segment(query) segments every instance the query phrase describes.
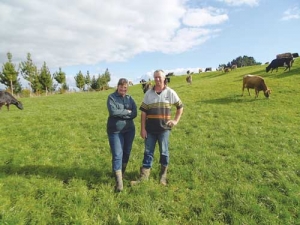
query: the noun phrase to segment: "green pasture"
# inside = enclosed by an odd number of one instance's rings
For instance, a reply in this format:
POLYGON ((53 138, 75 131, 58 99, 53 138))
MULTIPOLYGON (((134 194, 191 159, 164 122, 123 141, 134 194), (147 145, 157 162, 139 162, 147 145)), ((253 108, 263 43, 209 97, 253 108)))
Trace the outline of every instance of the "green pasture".
MULTIPOLYGON (((239 68, 228 73, 217 72, 209 72, 193 75, 193 83, 189 86, 185 81, 185 75, 171 77, 170 87, 177 91, 184 104, 184 112, 180 122, 173 130, 170 139, 169 185, 165 188, 159 184, 158 148, 149 181, 133 187, 130 186, 130 181, 137 178, 143 155, 143 141, 139 136, 140 122, 140 111, 135 121, 137 131, 130 160, 124 182, 124 192, 114 193, 114 180, 111 173, 111 157, 106 132, 106 121, 108 114, 106 106, 106 98, 115 89, 99 92, 60 94, 20 99, 25 107, 22 111, 11 105, 9 113, 4 106, 0 112, 0 224, 16 225, 35 224, 80 224, 84 225, 105 224, 237 224, 300 224, 300 128, 300 59, 296 59, 290 73, 279 67, 279 72, 265 73, 265 65, 239 68), (242 98, 242 78, 246 73, 264 76, 267 85, 272 91, 270 99, 266 99, 262 92, 256 100, 253 89, 249 97, 246 89, 242 98)), ((139 106, 144 96, 140 85, 135 85, 128 90, 139 106)))

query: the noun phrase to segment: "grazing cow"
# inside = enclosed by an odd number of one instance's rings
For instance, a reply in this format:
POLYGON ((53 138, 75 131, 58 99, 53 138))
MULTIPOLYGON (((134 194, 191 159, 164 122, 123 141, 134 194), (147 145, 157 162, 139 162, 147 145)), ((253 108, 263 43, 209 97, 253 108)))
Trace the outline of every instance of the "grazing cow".
POLYGON ((276 55, 276 59, 287 58, 292 58, 293 57, 291 53, 284 53, 276 55))
POLYGON ((227 72, 230 72, 232 70, 228 67, 227 66, 224 70, 225 74, 227 72))
POLYGON ((166 86, 169 82, 170 84, 170 77, 166 77, 164 81, 164 83, 166 86))
POLYGON ((255 89, 255 98, 257 98, 259 93, 259 91, 263 91, 265 96, 265 97, 269 98, 270 93, 271 95, 271 90, 267 87, 263 78, 259 76, 248 74, 250 75, 245 75, 243 78, 242 95, 243 97, 244 92, 244 88, 248 88, 247 89, 250 97, 250 93, 249 89, 255 89))
POLYGON ((147 83, 142 83, 142 88, 144 93, 146 93, 150 88, 151 90, 152 86, 151 82, 145 82, 147 83))
POLYGON ((188 84, 192 84, 192 75, 188 75, 186 78, 186 80, 188 84))
POLYGON ((271 69, 271 74, 273 70, 276 69, 276 73, 278 71, 278 67, 286 67, 284 71, 287 71, 285 70, 289 69, 289 72, 294 60, 292 59, 294 58, 278 58, 280 59, 276 59, 272 60, 272 61, 266 68, 266 72, 269 72, 271 69))
POLYGON ((131 81, 128 82, 129 86, 133 86, 133 82, 131 81))
POLYGON ((201 67, 198 72, 199 72, 199 75, 202 71, 201 67))
POLYGON ((212 69, 213 68, 209 67, 205 69, 205 72, 212 71, 212 69))
POLYGON ((220 71, 224 72, 222 71, 224 71, 224 66, 220 66, 215 70, 220 71))
POLYGON ((169 72, 166 76, 166 77, 173 76, 174 76, 174 72, 169 72))
POLYGON ((9 111, 9 107, 11 103, 12 104, 14 105, 21 110, 23 109, 23 107, 22 103, 15 98, 8 92, 4 91, 0 91, 0 110, 4 104, 5 105, 7 106, 7 110, 9 111))
POLYGON ((231 70, 233 70, 237 68, 237 66, 238 65, 234 64, 231 66, 231 70))

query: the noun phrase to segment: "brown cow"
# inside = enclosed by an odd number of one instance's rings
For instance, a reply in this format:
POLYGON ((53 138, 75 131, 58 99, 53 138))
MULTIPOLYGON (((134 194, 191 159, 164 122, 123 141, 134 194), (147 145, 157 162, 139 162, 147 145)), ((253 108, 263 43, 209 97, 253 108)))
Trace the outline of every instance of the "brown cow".
POLYGON ((150 82, 142 83, 142 88, 144 93, 145 93, 150 89, 152 88, 152 83, 149 81, 150 82))
POLYGON ((247 89, 250 97, 250 93, 249 89, 255 89, 255 98, 257 98, 259 93, 259 91, 263 91, 265 96, 265 97, 269 98, 270 93, 271 95, 271 90, 267 87, 263 78, 259 76, 248 74, 250 75, 245 75, 243 78, 242 95, 243 97, 244 92, 244 88, 248 88, 247 89))
POLYGON ((188 75, 186 78, 186 80, 188 84, 192 84, 192 75, 188 75))
POLYGON ((228 67, 227 66, 224 70, 225 73, 230 72, 232 70, 228 67))

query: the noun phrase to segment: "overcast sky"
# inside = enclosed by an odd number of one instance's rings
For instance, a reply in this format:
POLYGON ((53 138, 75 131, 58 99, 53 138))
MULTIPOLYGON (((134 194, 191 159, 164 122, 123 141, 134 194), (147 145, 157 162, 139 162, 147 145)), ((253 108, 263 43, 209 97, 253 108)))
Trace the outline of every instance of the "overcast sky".
POLYGON ((252 56, 259 62, 271 61, 278 53, 290 52, 294 53, 300 50, 299 44, 300 4, 299 0, 174 0, 89 0, 82 1, 72 0, 54 0, 50 1, 32 0, 28 1, 20 0, 0 0, 0 62, 2 66, 7 60, 7 52, 12 53, 12 59, 17 68, 21 61, 26 61, 27 53, 31 53, 34 64, 40 68, 45 61, 52 74, 61 68, 67 75, 69 86, 75 86, 74 76, 80 71, 85 75, 88 70, 92 76, 101 74, 108 68, 112 77, 112 86, 121 76, 136 82, 143 76, 152 74, 154 70, 160 69, 177 74, 181 74, 188 70, 195 71, 200 68, 211 67, 216 67, 220 64, 229 62, 239 56, 252 56))

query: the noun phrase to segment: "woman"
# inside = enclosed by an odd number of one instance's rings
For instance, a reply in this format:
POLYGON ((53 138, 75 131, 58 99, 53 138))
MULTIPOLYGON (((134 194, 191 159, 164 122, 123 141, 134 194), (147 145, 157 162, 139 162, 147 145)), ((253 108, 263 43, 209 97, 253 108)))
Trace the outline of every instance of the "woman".
POLYGON ((137 109, 136 104, 132 97, 127 94, 128 88, 128 81, 122 77, 118 82, 117 90, 113 93, 108 96, 107 103, 107 107, 109 112, 109 116, 107 122, 107 131, 109 142, 110 147, 112 155, 112 169, 115 175, 116 181, 116 191, 122 191, 123 187, 123 181, 122 179, 131 153, 132 145, 135 135, 135 126, 133 120, 137 115, 137 109))

